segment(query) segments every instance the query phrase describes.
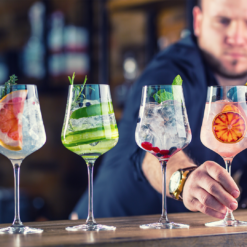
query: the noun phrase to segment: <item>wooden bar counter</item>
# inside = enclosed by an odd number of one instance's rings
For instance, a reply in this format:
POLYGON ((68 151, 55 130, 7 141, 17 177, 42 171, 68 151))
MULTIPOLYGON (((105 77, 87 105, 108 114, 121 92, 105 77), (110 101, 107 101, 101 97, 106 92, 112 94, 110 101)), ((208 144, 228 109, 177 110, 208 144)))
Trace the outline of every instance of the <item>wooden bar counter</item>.
MULTIPOLYGON (((189 247, 204 246, 216 247, 221 246, 229 246, 233 247, 238 246, 247 246, 247 227, 231 227, 221 228, 217 227, 211 228, 204 226, 204 223, 214 220, 213 218, 204 215, 200 213, 185 213, 181 214, 170 214, 169 219, 174 222, 190 224, 190 229, 143 230, 139 228, 140 224, 157 222, 159 215, 142 216, 134 217, 127 217, 107 218, 97 219, 97 223, 109 225, 113 225, 117 227, 116 231, 86 232, 69 232, 65 230, 65 227, 73 225, 83 224, 86 220, 70 221, 56 221, 38 222, 26 223, 26 225, 44 229, 43 234, 15 235, 0 235, 0 246, 3 247, 55 247, 89 246, 93 247, 97 246, 108 247, 112 247, 116 246, 123 247, 165 246, 180 247, 191 246, 189 247)), ((233 214, 237 219, 247 221, 247 210, 239 210, 233 214)), ((10 224, 0 224, 1 228, 10 224)))

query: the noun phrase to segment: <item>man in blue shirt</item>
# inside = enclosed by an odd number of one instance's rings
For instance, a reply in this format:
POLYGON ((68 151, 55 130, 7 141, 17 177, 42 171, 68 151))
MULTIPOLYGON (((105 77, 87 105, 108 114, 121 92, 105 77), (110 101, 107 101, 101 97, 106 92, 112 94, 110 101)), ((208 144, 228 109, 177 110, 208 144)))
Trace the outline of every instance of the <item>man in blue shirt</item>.
MULTIPOLYGON (((224 218, 227 208, 234 210, 239 206, 236 199, 240 194, 237 185, 224 168, 223 159, 217 154, 204 146, 200 140, 200 132, 206 99, 207 87, 211 85, 244 85, 247 80, 247 0, 234 1, 230 0, 201 0, 193 10, 194 22, 194 36, 189 36, 159 53, 149 65, 136 83, 134 84, 125 106, 123 117, 119 125, 119 132, 120 138, 118 144, 105 155, 94 183, 94 211, 95 217, 106 217, 153 214, 161 213, 161 203, 162 179, 160 165, 155 157, 139 148, 135 141, 135 131, 141 98, 142 86, 146 85, 171 84, 176 75, 180 75, 183 80, 183 88, 186 106, 192 134, 192 142, 182 151, 173 156, 168 163, 167 170, 167 181, 169 181, 172 174, 179 169, 198 165, 198 168, 193 171, 185 183, 183 190, 183 203, 172 199, 168 197, 168 212, 179 212, 188 210, 195 211, 200 211, 213 217, 224 218)), ((71 218, 87 218, 87 193, 85 193, 75 208, 71 218)), ((247 150, 234 157, 232 171, 245 170, 247 150)))

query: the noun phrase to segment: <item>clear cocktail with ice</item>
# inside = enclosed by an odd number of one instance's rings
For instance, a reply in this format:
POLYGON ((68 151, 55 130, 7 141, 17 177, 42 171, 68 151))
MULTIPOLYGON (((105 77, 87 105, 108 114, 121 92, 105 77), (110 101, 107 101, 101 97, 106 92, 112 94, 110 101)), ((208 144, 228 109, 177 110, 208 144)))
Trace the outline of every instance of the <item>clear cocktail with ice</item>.
POLYGON ((42 147, 46 141, 46 136, 42 118, 40 108, 36 86, 32 85, 11 85, 7 86, 0 86, 0 93, 1 97, 0 102, 0 153, 9 158, 14 168, 15 188, 15 217, 12 226, 0 229, 0 233, 7 233, 11 234, 16 233, 20 234, 39 233, 44 231, 41 229, 37 229, 24 226, 20 219, 19 206, 19 178, 20 166, 24 158, 42 147))
MULTIPOLYGON (((2 154, 10 159, 24 159, 24 158, 42 147, 46 141, 46 136, 42 118, 40 109, 40 105, 37 97, 27 98, 24 102, 24 106, 23 113, 18 115, 19 123, 22 127, 22 146, 20 150, 12 150, 3 146, 0 146, 0 153, 2 154)), ((7 134, 0 130, 0 138, 1 142, 7 143, 13 141, 7 134)), ((2 104, 0 102, 0 111, 6 108, 16 107, 12 103, 2 104)), ((0 124, 1 127, 1 121, 0 124)))
POLYGON ((162 214, 159 222, 139 226, 144 229, 166 229, 185 228, 189 228, 189 225, 171 222, 168 220, 166 208, 166 166, 169 159, 179 151, 186 147, 190 142, 192 137, 184 101, 182 86, 174 85, 171 86, 160 85, 156 86, 147 86, 143 87, 141 104, 135 134, 135 139, 139 147, 152 154, 158 159, 161 165, 163 177, 162 204, 162 214))
POLYGON ((144 104, 146 105, 140 107, 140 112, 142 116, 139 123, 137 123, 136 140, 137 144, 145 150, 150 152, 154 155, 160 160, 169 160, 170 157, 182 149, 190 143, 191 139, 190 129, 187 116, 186 111, 183 105, 179 102, 175 100, 168 100, 158 104, 152 102, 144 104))

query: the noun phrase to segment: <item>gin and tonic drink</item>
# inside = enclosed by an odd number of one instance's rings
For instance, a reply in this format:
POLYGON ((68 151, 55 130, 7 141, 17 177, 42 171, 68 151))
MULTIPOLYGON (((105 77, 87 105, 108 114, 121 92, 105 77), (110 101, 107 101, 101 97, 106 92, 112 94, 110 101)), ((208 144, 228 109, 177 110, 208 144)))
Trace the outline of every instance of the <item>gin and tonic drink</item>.
POLYGON ((189 228, 189 225, 171 222, 168 220, 166 202, 166 168, 168 160, 179 151, 186 147, 191 142, 191 133, 184 101, 182 86, 171 86, 160 85, 156 86, 144 86, 142 92, 142 97, 138 121, 135 134, 135 138, 138 146, 154 155, 159 161, 161 165, 163 177, 162 198, 162 214, 159 222, 139 226, 144 229, 166 229, 185 228, 189 228))
POLYGON ((8 234, 19 233, 27 234, 30 233, 41 233, 43 229, 37 229, 24 226, 20 219, 19 206, 19 178, 20 166, 24 158, 42 147, 46 141, 46 136, 42 118, 40 108, 36 86, 32 85, 12 85, 7 90, 2 85, 0 88, 0 94, 2 97, 0 100, 0 153, 9 158, 14 168, 15 188, 15 217, 12 226, 0 229, 0 233, 10 233, 8 234))
POLYGON ((81 230, 86 231, 115 230, 115 226, 108 226, 97 224, 94 218, 93 211, 93 167, 96 160, 99 156, 108 151, 116 145, 118 140, 118 130, 113 109, 109 86, 107 85, 73 85, 69 86, 69 91, 61 139, 64 146, 71 151, 81 156, 86 162, 88 170, 88 189, 89 201, 88 216, 86 224, 65 228, 69 231, 76 231, 81 230))
POLYGON ((102 102, 102 103, 98 100, 84 100, 81 104, 71 110, 66 112, 65 117, 65 121, 68 120, 68 125, 63 126, 66 128, 66 133, 63 128, 64 135, 62 135, 62 142, 65 147, 71 151, 83 157, 86 162, 92 160, 96 160, 99 156, 103 154, 115 146, 118 140, 118 130, 113 109, 112 102, 102 102))
MULTIPOLYGON (((225 160, 226 169, 231 176, 231 166, 233 158, 242 151, 247 148, 247 138, 246 134, 247 128, 247 105, 246 101, 247 91, 247 86, 228 86, 222 87, 216 86, 208 87, 207 99, 201 131, 201 142, 207 147, 220 155, 225 160)), ((247 222, 235 220, 231 210, 228 209, 224 220, 208 223, 205 226, 216 226, 220 227, 231 226, 247 226, 247 222)))
POLYGON ((170 157, 185 147, 191 140, 190 128, 188 123, 186 111, 183 107, 180 102, 173 100, 168 100, 158 104, 151 102, 140 106, 140 113, 142 116, 139 123, 137 123, 136 140, 137 144, 145 150, 150 152, 160 160, 164 160, 168 161, 170 157))

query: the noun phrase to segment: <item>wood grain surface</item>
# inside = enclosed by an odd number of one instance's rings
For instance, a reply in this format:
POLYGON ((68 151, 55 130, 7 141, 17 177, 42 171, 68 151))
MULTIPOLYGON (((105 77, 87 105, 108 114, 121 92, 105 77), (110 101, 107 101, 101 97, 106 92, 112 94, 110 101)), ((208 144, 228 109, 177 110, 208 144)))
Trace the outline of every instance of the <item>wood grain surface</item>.
MULTIPOLYGON (((93 246, 112 247, 116 246, 121 247, 144 247, 162 246, 183 247, 188 246, 192 247, 197 246, 208 246, 213 247, 224 246, 247 246, 247 227, 229 227, 223 228, 217 227, 213 228, 205 227, 204 223, 216 220, 200 213, 185 213, 181 214, 169 214, 169 220, 179 223, 185 223, 190 225, 190 229, 146 230, 140 229, 139 226, 141 224, 157 222, 159 215, 142 216, 134 217, 128 217, 106 218, 97 219, 97 223, 109 225, 113 225, 117 227, 116 231, 86 232, 69 232, 65 230, 65 227, 73 225, 83 224, 86 220, 70 221, 54 221, 25 223, 25 225, 44 229, 43 234, 15 235, 0 235, 0 246, 3 247, 52 247, 93 246)), ((242 210, 234 213, 236 219, 247 221, 247 210, 242 210)), ((1 224, 0 228, 8 226, 7 224, 1 224)))

